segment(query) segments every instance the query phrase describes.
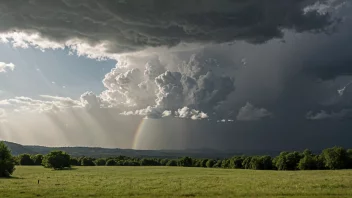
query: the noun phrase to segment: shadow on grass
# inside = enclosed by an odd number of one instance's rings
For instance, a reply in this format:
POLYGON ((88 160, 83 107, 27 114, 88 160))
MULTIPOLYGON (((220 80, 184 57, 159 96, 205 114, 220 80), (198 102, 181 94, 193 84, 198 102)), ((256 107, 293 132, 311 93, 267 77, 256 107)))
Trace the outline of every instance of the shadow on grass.
POLYGON ((70 168, 56 169, 52 169, 52 171, 71 171, 76 170, 79 168, 70 167, 70 168))
POLYGON ((18 179, 25 179, 21 177, 9 176, 11 177, 0 177, 0 180, 5 180, 18 179))

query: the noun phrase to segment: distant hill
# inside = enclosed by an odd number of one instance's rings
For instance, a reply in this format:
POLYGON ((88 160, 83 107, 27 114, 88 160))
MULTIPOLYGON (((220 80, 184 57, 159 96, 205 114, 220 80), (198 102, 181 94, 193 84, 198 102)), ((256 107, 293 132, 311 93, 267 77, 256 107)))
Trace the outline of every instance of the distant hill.
POLYGON ((36 154, 36 152, 27 147, 20 144, 9 142, 4 141, 4 142, 10 149, 13 155, 17 155, 25 153, 32 154, 36 154))
POLYGON ((274 156, 280 153, 277 151, 222 151, 207 148, 201 149, 174 150, 144 150, 122 149, 116 148, 112 149, 110 148, 88 147, 56 147, 34 146, 23 145, 15 143, 9 142, 4 141, 6 145, 10 148, 13 155, 17 155, 26 153, 31 154, 46 154, 53 150, 61 150, 66 152, 75 157, 81 156, 96 157, 94 158, 103 157, 117 156, 121 155, 133 157, 142 157, 165 158, 177 158, 185 156, 193 157, 198 158, 212 158, 216 159, 227 158, 237 155, 247 154, 248 155, 270 155, 274 156))

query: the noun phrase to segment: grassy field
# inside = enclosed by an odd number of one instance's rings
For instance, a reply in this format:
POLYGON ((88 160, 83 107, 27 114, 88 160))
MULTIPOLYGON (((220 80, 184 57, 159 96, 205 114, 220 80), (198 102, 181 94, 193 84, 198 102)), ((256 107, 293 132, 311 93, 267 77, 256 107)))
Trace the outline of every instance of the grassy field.
POLYGON ((55 197, 59 198, 68 197, 320 197, 352 197, 352 171, 348 170, 336 171, 298 171, 294 172, 268 171, 262 171, 226 169, 189 168, 167 167, 77 167, 72 170, 60 171, 55 171, 41 167, 32 167, 18 166, 13 178, 9 179, 0 179, 0 196, 5 198, 12 197, 16 198, 25 197, 55 197), (37 183, 39 178, 40 184, 37 183))

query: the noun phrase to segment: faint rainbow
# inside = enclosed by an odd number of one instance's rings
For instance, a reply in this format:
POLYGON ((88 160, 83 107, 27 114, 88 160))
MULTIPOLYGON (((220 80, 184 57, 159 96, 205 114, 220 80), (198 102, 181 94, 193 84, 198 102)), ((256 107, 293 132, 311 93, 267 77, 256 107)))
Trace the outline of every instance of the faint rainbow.
POLYGON ((146 124, 146 119, 142 119, 137 128, 137 130, 134 136, 133 142, 132 149, 138 149, 138 144, 139 146, 141 136, 144 128, 146 124))

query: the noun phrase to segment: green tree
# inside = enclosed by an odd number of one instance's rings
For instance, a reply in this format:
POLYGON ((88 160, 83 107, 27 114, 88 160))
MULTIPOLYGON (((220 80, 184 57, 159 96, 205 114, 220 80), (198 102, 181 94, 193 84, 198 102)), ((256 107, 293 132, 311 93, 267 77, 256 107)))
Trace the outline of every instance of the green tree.
POLYGON ((303 153, 303 155, 304 157, 300 160, 298 164, 298 168, 301 170, 313 170, 317 169, 317 163, 316 158, 312 153, 312 152, 306 149, 303 153))
POLYGON ((41 154, 35 154, 37 155, 32 155, 31 158, 32 160, 34 165, 42 165, 43 155, 41 154))
POLYGON ((245 156, 244 158, 243 156, 242 167, 245 169, 250 169, 251 167, 251 163, 250 165, 252 157, 250 156, 245 156))
POLYGON ((34 165, 34 163, 31 157, 31 155, 27 154, 23 154, 19 155, 19 165, 34 165))
POLYGON ((65 168, 69 168, 71 167, 70 162, 70 155, 62 151, 51 151, 49 154, 45 155, 42 162, 45 168, 52 168, 56 170, 61 170, 65 168))
POLYGON ((166 166, 177 166, 177 161, 173 159, 171 160, 170 160, 167 162, 166 166))
POLYGON ((117 164, 117 163, 114 159, 110 159, 106 161, 106 166, 116 166, 117 164))
POLYGON ((207 167, 206 162, 207 164, 208 159, 202 159, 201 162, 200 166, 206 168, 207 167))
POLYGON ((258 170, 263 170, 263 167, 261 162, 260 157, 256 156, 252 156, 254 157, 251 157, 251 159, 249 163, 249 169, 258 170))
POLYGON ((140 160, 140 165, 143 166, 158 166, 160 165, 158 160, 156 159, 146 158, 144 158, 140 160))
POLYGON ((192 167, 193 161, 192 163, 192 158, 188 157, 184 157, 180 159, 179 159, 177 164, 178 166, 187 167, 192 167))
POLYGON ((315 155, 314 159, 316 162, 316 166, 318 170, 324 170, 326 169, 325 165, 324 156, 321 154, 316 156, 315 155))
POLYGON ((166 164, 167 164, 169 160, 167 159, 162 159, 160 162, 160 163, 162 166, 166 166, 166 164))
POLYGON ((272 170, 273 168, 273 162, 272 162, 273 160, 271 156, 265 155, 266 156, 262 156, 261 155, 260 160, 262 164, 261 165, 263 170, 272 170))
POLYGON ((94 162, 96 166, 105 166, 106 164, 106 160, 102 158, 98 158, 100 159, 96 159, 94 162))
POLYGON ((298 164, 302 157, 302 156, 299 152, 293 151, 295 152, 281 152, 279 156, 276 157, 275 162, 275 166, 276 166, 278 170, 297 170, 298 168, 298 164))
POLYGON ((242 169, 243 167, 242 165, 243 161, 243 157, 237 156, 233 157, 230 161, 230 167, 233 168, 238 169, 242 169))
POLYGON ((332 148, 324 149, 322 153, 324 158, 325 166, 326 167, 330 169, 341 169, 346 168, 346 166, 348 163, 348 158, 347 153, 345 149, 341 147, 334 147, 332 148))
POLYGON ((80 166, 79 160, 76 158, 71 157, 70 161, 70 165, 73 166, 80 166))
POLYGON ((230 159, 224 159, 222 162, 221 167, 224 168, 230 168, 230 159))
POLYGON ((348 157, 347 161, 348 159, 347 167, 345 168, 352 169, 352 149, 349 149, 345 152, 347 152, 347 159, 348 157))
POLYGON ((215 168, 221 168, 222 162, 222 160, 216 160, 214 165, 212 166, 215 168))
POLYGON ((207 168, 212 168, 214 166, 215 162, 216 161, 212 159, 208 159, 206 165, 207 168))
POLYGON ((81 166, 95 166, 95 162, 94 164, 95 159, 89 157, 85 157, 80 160, 81 162, 81 166))
POLYGON ((14 158, 11 154, 11 152, 4 142, 0 142, 0 177, 9 177, 11 176, 15 169, 15 162, 14 158))

